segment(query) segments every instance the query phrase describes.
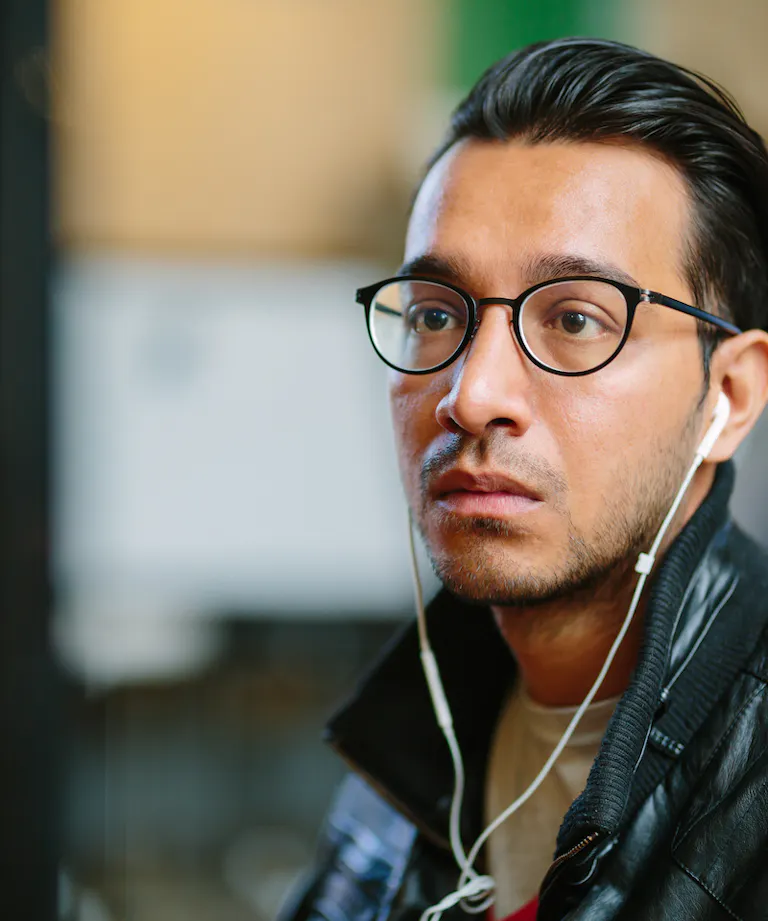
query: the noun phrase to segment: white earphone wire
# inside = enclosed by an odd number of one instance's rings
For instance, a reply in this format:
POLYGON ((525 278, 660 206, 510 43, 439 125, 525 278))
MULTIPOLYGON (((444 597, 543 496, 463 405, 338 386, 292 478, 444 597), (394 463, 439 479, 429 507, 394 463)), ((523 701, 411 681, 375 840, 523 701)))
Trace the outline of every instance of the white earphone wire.
POLYGON ((600 688, 631 625, 646 581, 654 565, 657 553, 696 472, 713 447, 727 423, 730 407, 727 397, 720 393, 712 421, 696 451, 695 457, 664 519, 648 552, 639 554, 635 567, 639 576, 626 617, 593 684, 542 769, 526 790, 484 829, 467 854, 464 849, 460 833, 460 820, 465 782, 463 760, 453 726, 453 721, 435 657, 429 642, 423 598, 415 547, 413 519, 409 511, 409 543, 422 665, 438 723, 449 747, 454 769, 454 786, 449 819, 449 838, 454 857, 461 872, 456 890, 423 913, 419 921, 439 921, 444 911, 460 903, 468 913, 480 913, 493 904, 495 883, 492 877, 478 874, 474 867, 479 852, 491 834, 532 796, 547 777, 600 688))

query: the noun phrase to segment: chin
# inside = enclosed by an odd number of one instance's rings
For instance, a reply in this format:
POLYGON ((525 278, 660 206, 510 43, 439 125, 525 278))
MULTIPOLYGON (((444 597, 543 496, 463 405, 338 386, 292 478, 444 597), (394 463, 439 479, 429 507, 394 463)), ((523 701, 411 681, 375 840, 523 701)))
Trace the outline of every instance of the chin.
POLYGON ((468 602, 486 605, 527 605, 550 600, 562 593, 563 585, 571 585, 568 573, 558 573, 540 560, 535 561, 488 541, 472 541, 470 547, 465 540, 460 548, 453 542, 430 551, 434 571, 445 587, 454 594, 468 602))
POLYGON ((501 581, 496 573, 487 575, 480 573, 467 574, 466 572, 456 573, 437 570, 438 574, 444 586, 453 594, 466 602, 483 606, 528 607, 549 602, 563 595, 563 591, 546 579, 539 579, 530 575, 524 578, 509 578, 501 581))
POLYGON ((590 589, 597 581, 596 577, 590 576, 583 578, 568 571, 560 572, 549 570, 540 572, 532 571, 500 574, 498 570, 490 572, 480 567, 471 572, 465 568, 457 569, 453 563, 444 566, 436 563, 435 570, 442 583, 452 594, 469 603, 485 606, 522 607, 526 608, 544 605, 571 597, 584 590, 590 589))
POLYGON ((480 605, 531 607, 578 596, 583 592, 595 593, 603 585, 613 585, 625 579, 628 565, 623 553, 613 556, 604 557, 586 552, 580 543, 567 540, 564 547, 553 540, 544 546, 540 541, 526 546, 522 545, 524 536, 517 534, 515 542, 503 541, 485 532, 483 536, 462 534, 427 545, 435 573, 447 589, 465 601, 480 605), (536 554, 535 549, 546 550, 546 554, 536 554))

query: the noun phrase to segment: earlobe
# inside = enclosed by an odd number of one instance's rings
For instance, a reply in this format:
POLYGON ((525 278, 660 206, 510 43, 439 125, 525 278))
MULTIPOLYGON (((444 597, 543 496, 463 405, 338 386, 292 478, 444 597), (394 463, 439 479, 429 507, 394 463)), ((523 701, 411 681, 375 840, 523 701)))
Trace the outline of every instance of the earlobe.
POLYGON ((727 396, 730 406, 729 418, 720 437, 712 449, 708 460, 717 463, 731 458, 756 422, 768 400, 768 332, 756 329, 745 332, 722 344, 716 351, 712 361, 711 388, 719 390, 727 396))

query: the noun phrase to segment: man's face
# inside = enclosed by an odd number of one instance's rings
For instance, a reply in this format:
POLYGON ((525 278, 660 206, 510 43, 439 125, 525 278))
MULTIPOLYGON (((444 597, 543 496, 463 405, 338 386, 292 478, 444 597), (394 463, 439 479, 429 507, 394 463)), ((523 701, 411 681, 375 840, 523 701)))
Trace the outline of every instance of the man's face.
MULTIPOLYGON (((667 308, 643 303, 637 309, 630 337, 618 357, 601 371, 581 377, 561 377, 542 370, 527 360, 514 337, 508 305, 483 306, 479 329, 466 351, 448 368, 422 377, 391 372, 390 395, 400 466, 408 499, 440 577, 456 594, 485 603, 523 604, 555 598, 599 579, 651 541, 691 462, 701 427, 702 363, 694 319, 667 308)), ((432 168, 417 197, 405 245, 407 271, 453 282, 475 297, 515 297, 532 284, 560 275, 589 274, 635 279, 638 285, 691 303, 682 265, 690 218, 689 201, 683 180, 671 166, 643 148, 629 144, 496 142, 474 140, 457 145, 432 168)))

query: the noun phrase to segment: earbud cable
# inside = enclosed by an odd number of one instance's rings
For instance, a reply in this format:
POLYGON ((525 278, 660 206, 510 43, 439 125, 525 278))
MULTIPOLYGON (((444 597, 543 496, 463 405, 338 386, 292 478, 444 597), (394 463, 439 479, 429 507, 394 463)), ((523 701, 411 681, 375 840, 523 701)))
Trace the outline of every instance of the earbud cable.
POLYGON ((654 565, 657 553, 696 472, 722 431, 728 414, 726 406, 724 418, 716 416, 697 450, 696 455, 648 552, 639 554, 635 567, 639 576, 626 617, 593 684, 542 769, 526 790, 484 829, 467 854, 461 841, 460 824, 465 784, 465 774, 462 756, 455 734, 452 717, 434 654, 429 643, 423 597, 415 546, 413 519, 409 512, 409 543, 416 608, 421 660, 437 721, 448 745, 454 769, 454 786, 449 818, 449 840, 454 857, 461 872, 456 890, 422 914, 420 921, 439 921, 444 911, 460 903, 465 911, 474 914, 484 911, 494 902, 495 883, 492 877, 478 874, 473 867, 481 849, 491 834, 520 808, 540 787, 568 743, 602 684, 629 629, 639 603, 645 583, 654 565))

